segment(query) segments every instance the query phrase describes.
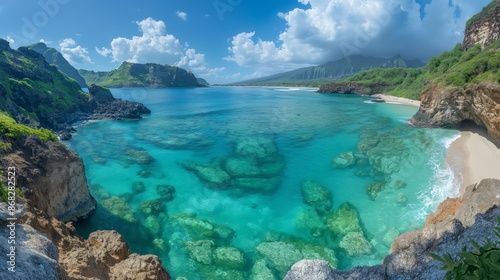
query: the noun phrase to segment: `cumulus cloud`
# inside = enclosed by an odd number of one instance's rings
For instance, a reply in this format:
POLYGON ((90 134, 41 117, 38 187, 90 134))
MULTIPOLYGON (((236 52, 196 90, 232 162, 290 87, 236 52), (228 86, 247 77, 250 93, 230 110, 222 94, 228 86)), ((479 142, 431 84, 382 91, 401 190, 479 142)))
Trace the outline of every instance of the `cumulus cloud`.
POLYGON ((176 11, 176 14, 181 20, 186 21, 188 16, 187 13, 179 11, 176 11))
POLYGON ((87 49, 80 46, 71 38, 66 38, 59 43, 60 50, 63 56, 68 62, 72 64, 76 64, 93 63, 90 57, 87 49))
POLYGON ((148 18, 141 21, 136 22, 142 35, 129 38, 118 37, 112 40, 110 48, 105 47, 95 48, 96 52, 105 57, 110 56, 115 61, 121 62, 125 61, 133 63, 153 63, 174 65, 185 68, 202 77, 210 77, 225 70, 224 68, 209 68, 204 54, 197 53, 194 48, 190 48, 187 43, 182 44, 174 35, 168 34, 164 21, 148 18))
POLYGON ((306 65, 317 64, 354 54, 381 56, 392 56, 399 53, 408 58, 419 58, 423 60, 451 48, 462 40, 465 21, 487 4, 489 0, 470 1, 462 0, 443 1, 434 0, 424 7, 425 18, 420 17, 420 5, 414 0, 399 1, 395 0, 298 0, 298 2, 308 6, 277 14, 286 22, 287 27, 280 34, 276 41, 266 41, 258 38, 256 32, 243 32, 233 36, 229 50, 230 55, 224 58, 241 66, 251 67, 263 73, 272 69, 291 69, 306 65))

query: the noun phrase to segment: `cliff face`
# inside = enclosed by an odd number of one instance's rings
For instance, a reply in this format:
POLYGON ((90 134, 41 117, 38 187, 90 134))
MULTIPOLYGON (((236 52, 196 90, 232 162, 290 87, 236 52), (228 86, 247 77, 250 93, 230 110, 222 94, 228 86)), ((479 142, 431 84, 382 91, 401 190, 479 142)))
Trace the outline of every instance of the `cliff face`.
POLYGON ((495 0, 484 8, 482 12, 476 15, 468 21, 465 33, 465 37, 463 43, 463 49, 466 50, 470 48, 476 44, 480 44, 484 46, 489 45, 496 40, 500 38, 500 1, 495 0))
POLYGON ((96 201, 90 194, 88 189, 83 162, 81 158, 60 143, 54 142, 44 142, 35 136, 31 136, 14 144, 14 151, 3 155, 0 159, 0 166, 14 166, 17 170, 17 181, 18 185, 26 189, 26 196, 31 202, 34 207, 43 211, 49 215, 65 222, 80 218, 84 218, 93 212, 96 206, 96 201))
POLYGON ((392 244, 390 254, 385 257, 381 265, 366 267, 358 267, 345 271, 334 270, 324 261, 311 261, 304 260, 295 264, 286 276, 284 280, 371 279, 444 279, 445 271, 441 270, 442 264, 432 258, 427 254, 432 253, 440 255, 445 254, 457 255, 465 246, 469 251, 474 248, 469 240, 474 240, 481 245, 485 244, 487 239, 498 240, 493 231, 494 226, 498 226, 497 218, 500 214, 500 197, 492 194, 497 194, 500 187, 500 180, 486 179, 477 184, 469 186, 460 201, 450 199, 440 204, 436 213, 427 220, 425 227, 421 230, 405 233, 396 238, 392 244))
POLYGON ((452 87, 442 87, 439 85, 433 86, 422 93, 421 107, 417 113, 411 118, 410 122, 415 125, 420 126, 452 127, 460 125, 463 121, 470 120, 481 126, 486 127, 490 136, 498 143, 500 143, 500 84, 485 82, 484 83, 472 84, 462 88, 452 87))

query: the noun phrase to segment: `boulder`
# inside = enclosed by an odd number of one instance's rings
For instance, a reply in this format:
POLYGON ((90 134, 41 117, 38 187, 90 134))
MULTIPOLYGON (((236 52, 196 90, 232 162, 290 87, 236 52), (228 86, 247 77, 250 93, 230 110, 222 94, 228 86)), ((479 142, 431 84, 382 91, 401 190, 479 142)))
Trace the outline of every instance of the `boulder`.
POLYGON ((356 160, 355 156, 353 152, 344 152, 333 158, 331 163, 333 168, 342 169, 348 168, 353 166, 356 164, 356 160))
POLYGON ((166 212, 166 208, 165 203, 161 200, 160 199, 156 199, 156 200, 145 201, 139 205, 139 210, 142 214, 147 215, 158 215, 158 214, 166 212))
POLYGON ((168 185, 157 185, 156 188, 158 194, 162 199, 166 201, 170 201, 174 199, 176 190, 174 186, 168 185))
POLYGON ((302 183, 300 188, 303 200, 307 204, 315 208, 319 212, 317 213, 323 214, 331 210, 333 204, 332 200, 332 194, 330 190, 323 186, 318 183, 311 180, 307 180, 302 183))
POLYGON ((323 260, 301 260, 292 266, 291 270, 287 273, 284 280, 326 280, 336 279, 334 276, 334 270, 329 263, 323 260))
POLYGON ((372 251, 372 247, 370 243, 364 236, 362 232, 348 232, 342 239, 340 242, 340 247, 346 251, 350 257, 355 257, 363 255, 369 255, 372 251))
POLYGON ((266 262, 263 260, 258 260, 254 265, 251 270, 250 280, 276 280, 278 279, 273 273, 271 269, 267 267, 266 262))
POLYGON ((381 181, 377 182, 371 183, 366 186, 366 193, 371 200, 376 200, 385 187, 385 182, 381 181))
POLYGON ((165 270, 162 265, 162 261, 158 257, 154 255, 145 255, 131 254, 128 258, 121 262, 111 268, 110 275, 110 280, 148 280, 152 279, 159 280, 171 280, 170 276, 165 270))
POLYGON ((185 241, 185 247, 191 258, 192 259, 199 263, 207 265, 213 265, 213 255, 215 247, 215 243, 211 240, 202 240, 198 241, 185 241))
POLYGON ((134 213, 129 205, 122 199, 118 197, 114 196, 113 196, 103 201, 102 202, 102 206, 106 209, 111 213, 127 221, 133 223, 138 221, 134 218, 134 213))
POLYGON ((191 238, 195 240, 208 239, 215 241, 222 244, 229 244, 232 239, 234 238, 235 234, 234 230, 226 226, 222 225, 218 225, 206 220, 198 219, 196 217, 190 216, 186 214, 178 214, 170 219, 180 224, 187 232, 191 238))
POLYGON ((206 183, 211 187, 219 189, 227 188, 231 178, 227 172, 221 168, 220 160, 216 160, 211 163, 207 163, 203 164, 190 161, 185 161, 181 163, 182 167, 196 174, 200 180, 206 183))
POLYGON ((326 224, 330 232, 335 236, 344 236, 350 232, 363 232, 360 220, 358 211, 355 206, 347 202, 342 204, 337 211, 333 213, 328 215, 326 224))
POLYGON ((154 163, 155 159, 146 151, 142 150, 131 149, 127 151, 126 150, 125 157, 126 161, 130 164, 149 165, 154 163))
POLYGON ((219 247, 215 249, 213 256, 215 265, 226 268, 231 269, 243 269, 245 265, 245 259, 243 253, 234 247, 219 247))
POLYGON ((137 181, 132 183, 132 192, 135 194, 139 194, 145 192, 146 188, 143 182, 139 182, 137 181))

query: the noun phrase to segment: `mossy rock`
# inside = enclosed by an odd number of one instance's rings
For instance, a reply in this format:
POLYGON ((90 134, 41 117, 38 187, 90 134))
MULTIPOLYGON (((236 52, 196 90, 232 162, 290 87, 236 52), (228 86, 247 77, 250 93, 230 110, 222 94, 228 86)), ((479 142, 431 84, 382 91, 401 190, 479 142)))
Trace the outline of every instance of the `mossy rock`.
POLYGON ((180 224, 187 232, 191 238, 196 240, 205 239, 209 239, 217 242, 217 244, 229 244, 235 235, 235 231, 227 226, 214 224, 209 221, 200 219, 186 214, 179 214, 170 218, 171 220, 180 224))
POLYGON ((208 184, 211 188, 223 189, 228 187, 231 177, 226 171, 222 169, 220 160, 216 160, 210 163, 198 163, 191 161, 185 161, 181 163, 181 166, 187 170, 192 172, 196 174, 201 181, 208 184))
POLYGON ((166 201, 170 201, 174 199, 175 197, 176 190, 174 186, 165 184, 161 184, 163 185, 158 185, 156 186, 156 190, 158 194, 161 198, 162 199, 166 201))
POLYGON ((379 197, 380 193, 384 190, 385 186, 385 182, 384 181, 380 181, 378 182, 370 183, 366 188, 366 193, 371 200, 375 200, 379 197))
POLYGON ((322 217, 320 217, 315 209, 311 207, 308 207, 302 211, 298 216, 296 222, 297 228, 301 230, 306 230, 312 237, 317 238, 323 235, 326 228, 325 219, 322 217))
POLYGON ((326 223, 327 227, 332 234, 337 237, 341 237, 345 236, 349 232, 363 232, 360 219, 359 217, 359 213, 355 206, 350 203, 346 202, 341 205, 337 211, 328 215, 326 223))
POLYGON ((199 263, 207 265, 213 265, 213 254, 215 247, 215 243, 211 240, 200 240, 198 241, 185 241, 185 247, 187 251, 190 256, 190 258, 199 263))
POLYGON ((330 190, 318 183, 311 180, 307 180, 302 183, 300 188, 302 196, 304 203, 313 207, 319 212, 317 213, 323 214, 331 210, 333 204, 332 200, 332 194, 330 190))
POLYGON ((127 151, 126 150, 125 156, 126 154, 126 162, 130 164, 149 165, 154 163, 155 159, 146 151, 142 150, 131 149, 127 151))
POLYGON ((156 199, 156 200, 145 201, 139 205, 139 210, 142 214, 147 215, 158 215, 158 214, 166 212, 166 208, 165 203, 161 200, 160 199, 156 199))
POLYGON ((232 247, 219 247, 215 249, 213 256, 214 258, 215 265, 226 268, 231 269, 235 269, 239 270, 244 268, 245 264, 245 258, 242 252, 237 249, 238 248, 232 247))
POLYGON ((251 270, 250 280, 276 280, 278 279, 274 274, 272 270, 267 266, 266 261, 261 259, 257 261, 254 265, 251 270))
POLYGON ((355 165, 356 164, 356 160, 355 156, 353 152, 345 152, 338 155, 332 159, 331 164, 333 168, 340 169, 344 169, 349 168, 355 165))
POLYGON ((135 194, 139 194, 145 192, 146 188, 145 184, 142 182, 137 181, 132 183, 132 192, 135 194))
POLYGON ((278 178, 238 178, 231 181, 231 187, 239 190, 243 193, 248 194, 260 193, 269 194, 275 192, 279 187, 282 181, 278 178))
POLYGON ((124 200, 120 198, 115 196, 111 196, 111 197, 103 201, 102 202, 102 206, 110 212, 115 215, 118 216, 127 221, 133 223, 137 222, 137 221, 134 216, 134 214, 131 208, 124 200))
POLYGON ((340 242, 340 247, 345 250, 350 257, 356 257, 364 255, 369 255, 372 251, 372 246, 368 240, 365 237, 362 232, 348 232, 342 239, 340 242))

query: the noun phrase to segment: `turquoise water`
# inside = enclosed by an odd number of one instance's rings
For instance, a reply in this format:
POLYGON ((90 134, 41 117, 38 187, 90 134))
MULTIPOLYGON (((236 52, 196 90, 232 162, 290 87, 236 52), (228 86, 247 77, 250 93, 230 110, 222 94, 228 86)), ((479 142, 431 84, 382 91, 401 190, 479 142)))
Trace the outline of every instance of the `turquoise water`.
POLYGON ((455 131, 434 129, 414 128, 406 123, 418 108, 405 105, 372 103, 364 97, 345 95, 320 95, 311 90, 298 90, 282 88, 234 88, 164 89, 113 89, 113 96, 145 103, 153 113, 139 121, 100 121, 82 126, 67 145, 83 158, 91 191, 100 204, 93 217, 76 225, 78 231, 85 236, 96 229, 115 229, 122 233, 134 252, 159 254, 171 276, 192 279, 248 279, 259 276, 263 279, 280 279, 297 258, 323 258, 343 270, 353 266, 378 264, 389 251, 392 240, 400 233, 422 226, 425 216, 451 192, 452 173, 444 161, 447 146, 459 134, 455 131), (305 189, 313 185, 318 187, 307 197, 305 189), (333 160, 343 154, 343 160, 338 158, 336 166, 333 160))

